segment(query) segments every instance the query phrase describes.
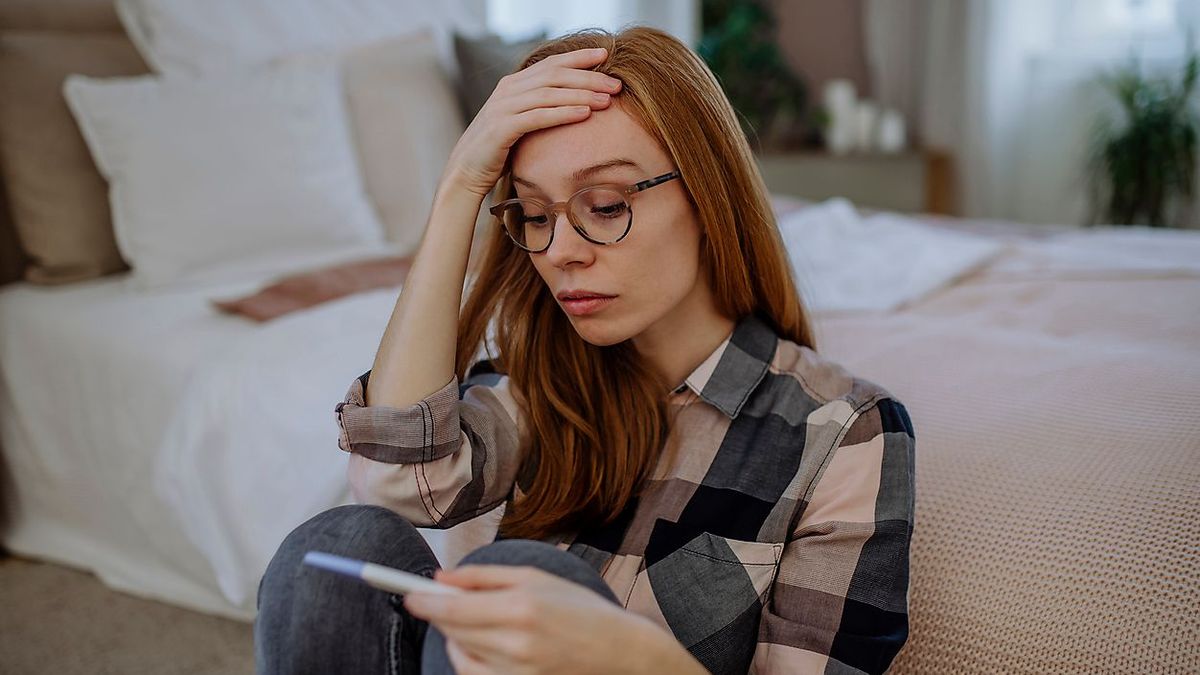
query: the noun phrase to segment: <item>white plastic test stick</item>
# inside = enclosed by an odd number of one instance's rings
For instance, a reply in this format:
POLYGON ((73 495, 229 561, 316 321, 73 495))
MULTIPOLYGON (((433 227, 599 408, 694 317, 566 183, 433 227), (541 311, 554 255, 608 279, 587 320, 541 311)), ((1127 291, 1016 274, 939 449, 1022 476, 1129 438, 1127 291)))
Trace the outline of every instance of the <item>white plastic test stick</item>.
POLYGON ((425 577, 386 566, 318 551, 310 551, 305 554, 303 563, 358 579, 374 587, 394 593, 420 592, 454 594, 462 592, 460 588, 441 583, 425 577))

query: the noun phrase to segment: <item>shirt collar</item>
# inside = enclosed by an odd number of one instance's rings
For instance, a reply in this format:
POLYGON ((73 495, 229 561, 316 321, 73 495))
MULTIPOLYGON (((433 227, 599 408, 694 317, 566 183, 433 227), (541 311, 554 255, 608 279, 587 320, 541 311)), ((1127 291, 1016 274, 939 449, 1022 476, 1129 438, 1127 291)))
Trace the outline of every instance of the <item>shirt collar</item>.
POLYGON ((729 336, 673 391, 678 394, 688 387, 698 396, 720 410, 730 418, 736 417, 752 392, 763 378, 775 353, 778 338, 774 330, 760 318, 752 314, 744 317, 737 323, 729 336))

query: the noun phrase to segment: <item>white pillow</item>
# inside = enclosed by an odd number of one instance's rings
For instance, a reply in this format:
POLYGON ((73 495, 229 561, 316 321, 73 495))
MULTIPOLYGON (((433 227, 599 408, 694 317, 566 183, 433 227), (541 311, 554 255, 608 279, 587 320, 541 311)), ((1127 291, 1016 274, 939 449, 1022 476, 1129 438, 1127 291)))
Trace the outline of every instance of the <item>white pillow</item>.
POLYGON ((483 5, 476 0, 116 0, 116 8, 121 21, 137 49, 156 72, 172 75, 197 75, 249 65, 261 65, 277 57, 319 49, 337 49, 410 33, 425 27, 436 28, 439 58, 448 75, 457 76, 450 31, 476 36, 485 32, 483 5))
POLYGON ((217 277, 222 269, 247 271, 258 261, 284 272, 287 260, 301 252, 383 242, 382 228, 367 198, 353 151, 338 73, 334 64, 293 64, 198 79, 171 80, 150 76, 104 79, 70 75, 63 88, 97 165, 109 182, 114 231, 118 247, 133 268, 133 281, 142 288, 176 285, 217 277))
POLYGON ((434 37, 424 30, 410 36, 389 39, 331 54, 289 57, 293 60, 313 58, 335 59, 340 62, 357 154, 368 194, 384 226, 386 238, 406 254, 415 251, 425 227, 436 188, 449 155, 465 128, 454 91, 438 66, 434 37))

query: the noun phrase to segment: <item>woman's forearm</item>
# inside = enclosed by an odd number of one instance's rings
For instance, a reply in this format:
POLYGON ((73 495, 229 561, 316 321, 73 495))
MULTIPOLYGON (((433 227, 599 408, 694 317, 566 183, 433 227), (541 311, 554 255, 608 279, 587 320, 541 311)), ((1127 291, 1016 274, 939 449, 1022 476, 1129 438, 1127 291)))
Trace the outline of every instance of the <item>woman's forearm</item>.
POLYGON ((367 404, 403 407, 421 400, 447 383, 454 373, 459 311, 473 232, 483 197, 462 187, 456 174, 448 170, 441 180, 431 208, 426 230, 380 343, 364 399, 367 404))
POLYGON ((532 77, 519 72, 504 77, 468 125, 448 157, 430 213, 427 229, 379 346, 364 399, 367 404, 406 407, 428 396, 447 383, 454 374, 459 313, 474 226, 483 200, 501 176, 512 148, 525 133, 585 120, 594 108, 605 108, 611 103, 611 95, 620 89, 620 80, 590 69, 607 56, 603 49, 580 49, 529 65, 532 77))

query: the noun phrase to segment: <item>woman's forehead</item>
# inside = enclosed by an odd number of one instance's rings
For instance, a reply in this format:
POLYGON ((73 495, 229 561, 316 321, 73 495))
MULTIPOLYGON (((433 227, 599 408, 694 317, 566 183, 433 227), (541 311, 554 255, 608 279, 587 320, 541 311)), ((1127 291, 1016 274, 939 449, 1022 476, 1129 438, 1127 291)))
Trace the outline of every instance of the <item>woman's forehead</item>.
POLYGON ((662 163, 665 155, 646 131, 631 117, 619 108, 612 107, 595 111, 585 120, 534 131, 522 137, 514 146, 511 167, 513 175, 544 189, 564 189, 601 175, 619 175, 623 172, 636 175, 662 163), (596 165, 612 162, 603 174, 586 175, 586 170, 596 165), (613 160, 628 160, 624 164, 613 160))

